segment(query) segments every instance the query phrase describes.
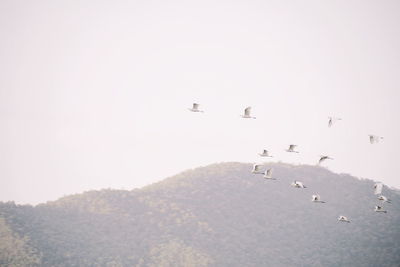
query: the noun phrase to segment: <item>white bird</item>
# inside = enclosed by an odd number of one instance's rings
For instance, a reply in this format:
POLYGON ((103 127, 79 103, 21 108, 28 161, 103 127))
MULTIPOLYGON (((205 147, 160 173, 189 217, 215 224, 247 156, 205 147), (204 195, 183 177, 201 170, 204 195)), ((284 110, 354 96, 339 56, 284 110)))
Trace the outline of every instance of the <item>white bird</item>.
POLYGON ((382 208, 384 207, 379 206, 375 206, 374 212, 375 211, 376 212, 380 212, 387 213, 387 211, 382 208))
POLYGON ((374 184, 374 194, 377 195, 381 194, 382 193, 383 185, 382 183, 378 183, 374 184))
POLYGON ((328 127, 331 127, 336 121, 341 120, 343 120, 341 118, 329 117, 328 116, 329 120, 328 123, 328 127))
POLYGON ((306 188, 306 187, 303 183, 298 181, 295 181, 291 183, 291 187, 292 186, 296 188, 306 188))
POLYGON ((378 200, 389 203, 391 203, 391 200, 386 197, 382 195, 378 197, 378 200))
POLYGON ((201 106, 197 103, 193 103, 193 104, 192 108, 188 108, 188 110, 190 110, 192 112, 204 112, 203 110, 199 110, 199 106, 201 106))
POLYGON ((321 201, 320 195, 316 194, 317 195, 312 195, 312 202, 319 203, 326 203, 323 201, 321 201))
POLYGON ((263 174, 263 172, 261 170, 262 165, 260 164, 254 164, 253 166, 252 173, 255 174, 263 174))
POLYGON ((331 157, 325 155, 321 155, 319 161, 318 160, 318 165, 319 165, 324 161, 328 159, 333 160, 333 158, 329 158, 331 157))
POLYGON ((275 178, 272 178, 272 173, 273 169, 271 168, 267 169, 264 173, 264 176, 262 176, 266 179, 275 180, 275 178))
POLYGON ((288 152, 299 153, 299 152, 294 150, 297 146, 298 145, 291 144, 288 149, 284 150, 288 152))
POLYGON ((375 135, 369 135, 369 140, 371 144, 378 143, 382 138, 383 140, 383 137, 375 135))
POLYGON ((270 155, 268 151, 264 149, 262 153, 260 153, 258 154, 262 157, 274 157, 270 155))
POLYGON ((244 115, 241 115, 242 118, 249 118, 256 119, 256 117, 252 117, 251 114, 251 107, 247 107, 244 111, 244 115))
POLYGON ((350 222, 350 220, 345 216, 341 215, 338 217, 338 221, 345 222, 351 223, 350 222))

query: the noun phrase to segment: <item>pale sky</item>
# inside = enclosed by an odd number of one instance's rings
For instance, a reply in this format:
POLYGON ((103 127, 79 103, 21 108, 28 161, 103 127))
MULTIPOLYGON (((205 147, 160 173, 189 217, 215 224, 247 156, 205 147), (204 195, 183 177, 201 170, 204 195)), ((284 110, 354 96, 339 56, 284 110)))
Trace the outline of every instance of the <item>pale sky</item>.
POLYGON ((155 182, 190 168, 226 161, 262 162, 258 155, 265 147, 274 155, 273 160, 294 163, 315 164, 322 153, 335 158, 323 165, 335 172, 381 181, 390 186, 400 188, 398 172, 400 96, 400 2, 375 0, 311 1, 268 0, 252 1, 189 0, 181 1, 39 1, 0 0, 0 200, 35 204, 75 193, 101 188, 134 189, 155 182), (240 115, 246 106, 252 106, 256 120, 241 119, 240 115), (382 143, 370 145, 367 134, 385 136, 382 143), (205 114, 191 113, 186 109, 198 101, 205 114), (298 144, 299 155, 283 152, 289 144, 298 144), (336 116, 344 119, 328 129, 328 116, 336 116))

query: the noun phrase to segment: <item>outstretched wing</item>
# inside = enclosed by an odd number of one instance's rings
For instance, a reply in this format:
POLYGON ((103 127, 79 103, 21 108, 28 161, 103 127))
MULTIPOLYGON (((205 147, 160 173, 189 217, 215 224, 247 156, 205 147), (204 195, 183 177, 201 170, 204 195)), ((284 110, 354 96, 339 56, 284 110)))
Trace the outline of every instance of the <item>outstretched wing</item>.
POLYGON ((383 185, 382 183, 376 183, 374 186, 374 194, 377 195, 382 193, 383 185))
POLYGON ((247 107, 244 112, 245 116, 250 116, 251 108, 252 107, 247 107))

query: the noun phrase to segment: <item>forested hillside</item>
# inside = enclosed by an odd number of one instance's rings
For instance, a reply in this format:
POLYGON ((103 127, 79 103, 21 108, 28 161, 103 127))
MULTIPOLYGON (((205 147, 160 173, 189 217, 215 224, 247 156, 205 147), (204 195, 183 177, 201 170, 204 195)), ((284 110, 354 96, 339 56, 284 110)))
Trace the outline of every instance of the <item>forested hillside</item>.
POLYGON ((400 266, 400 191, 384 187, 383 194, 391 199, 391 203, 381 203, 373 193, 373 181, 357 179, 349 175, 333 173, 324 168, 311 166, 295 166, 284 164, 265 164, 274 169, 273 175, 278 180, 266 180, 251 173, 251 164, 235 163, 221 163, 186 171, 180 174, 144 188, 130 191, 114 190, 92 191, 65 197, 55 201, 35 206, 0 203, 0 266, 313 266, 400 266), (326 203, 311 203, 311 194, 319 193, 326 203), (302 181, 308 188, 299 189, 289 186, 293 180, 302 181), (375 213, 374 206, 380 203, 386 209, 388 213, 375 213), (337 222, 338 215, 346 215, 352 223, 337 222))

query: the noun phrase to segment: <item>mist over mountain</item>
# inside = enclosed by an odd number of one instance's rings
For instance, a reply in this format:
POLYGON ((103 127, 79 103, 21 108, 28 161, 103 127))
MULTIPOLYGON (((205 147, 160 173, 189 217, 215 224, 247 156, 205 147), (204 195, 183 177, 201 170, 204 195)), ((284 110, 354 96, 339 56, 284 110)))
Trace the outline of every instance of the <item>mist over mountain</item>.
POLYGON ((335 174, 324 168, 304 165, 296 166, 280 163, 265 163, 274 169, 273 176, 278 180, 266 180, 251 173, 251 164, 237 163, 221 163, 186 171, 146 187, 129 191, 108 189, 73 195, 35 206, 27 205, 16 205, 12 202, 0 203, 0 266, 314 266, 400 266, 400 192, 395 189, 384 188, 383 195, 391 199, 391 203, 380 203, 373 191, 374 181, 365 179, 361 180, 346 174, 335 174), (289 185, 294 180, 302 181, 308 188, 298 190, 289 185), (318 193, 326 203, 311 203, 311 196, 318 193), (380 204, 388 213, 374 213, 374 206, 380 204), (342 223, 337 220, 339 215, 346 215, 352 223, 342 223))

